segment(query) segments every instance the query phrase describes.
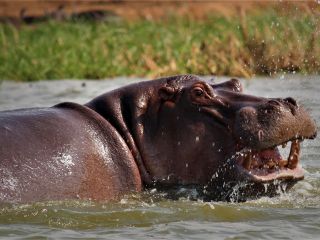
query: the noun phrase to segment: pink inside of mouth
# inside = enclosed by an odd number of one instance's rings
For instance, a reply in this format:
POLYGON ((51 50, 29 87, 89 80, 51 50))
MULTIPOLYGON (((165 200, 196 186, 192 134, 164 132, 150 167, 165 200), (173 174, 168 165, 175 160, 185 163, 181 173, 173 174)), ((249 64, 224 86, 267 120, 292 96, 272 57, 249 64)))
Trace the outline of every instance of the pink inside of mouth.
POLYGON ((299 165, 300 144, 298 140, 294 140, 292 143, 289 156, 285 159, 280 153, 278 147, 270 148, 258 151, 252 150, 248 150, 243 152, 239 155, 237 159, 237 163, 244 168, 247 172, 253 176, 258 180, 266 181, 278 179, 289 178, 295 179, 299 178, 303 178, 303 171, 299 165))
POLYGON ((278 161, 280 161, 282 158, 278 149, 279 148, 273 148, 275 149, 270 149, 262 150, 262 151, 258 153, 258 158, 263 162, 267 162, 271 160, 278 161))

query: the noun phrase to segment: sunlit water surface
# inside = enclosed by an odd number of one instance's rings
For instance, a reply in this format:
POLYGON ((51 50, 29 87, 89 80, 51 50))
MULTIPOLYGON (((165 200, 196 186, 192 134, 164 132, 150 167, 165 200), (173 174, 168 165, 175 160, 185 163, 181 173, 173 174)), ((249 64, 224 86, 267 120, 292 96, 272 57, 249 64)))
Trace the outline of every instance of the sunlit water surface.
MULTIPOLYGON (((143 194, 125 197, 121 202, 106 203, 99 203, 87 201, 75 201, 40 203, 21 205, 0 205, 0 237, 7 239, 73 239, 77 238, 92 239, 237 239, 320 239, 320 143, 318 138, 313 141, 304 141, 303 146, 301 161, 305 171, 305 180, 301 181, 288 193, 275 198, 264 198, 244 203, 205 202, 182 199, 176 201, 164 199, 160 194, 143 194)), ((23 83, 3 82, 0 86, 0 110, 29 107, 50 106, 63 101, 72 101, 80 103, 84 103, 100 94, 128 83, 141 80, 135 79, 118 78, 113 80, 97 81, 44 81, 37 83, 23 83)), ((308 108, 316 121, 320 124, 320 77, 310 76, 291 76, 287 75, 272 79, 256 79, 244 82, 246 93, 269 97, 294 97, 308 108)), ((227 80, 220 77, 217 81, 227 80)))

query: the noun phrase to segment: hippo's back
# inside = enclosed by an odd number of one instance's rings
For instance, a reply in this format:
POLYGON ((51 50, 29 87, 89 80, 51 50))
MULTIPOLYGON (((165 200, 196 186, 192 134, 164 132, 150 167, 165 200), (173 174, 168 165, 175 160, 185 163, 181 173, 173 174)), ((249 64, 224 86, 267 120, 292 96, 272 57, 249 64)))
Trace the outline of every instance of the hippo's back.
MULTIPOLYGON (((122 181, 114 177, 118 168, 112 147, 116 146, 124 148, 124 153, 120 153, 119 160, 125 155, 130 161, 130 156, 126 156, 129 151, 111 125, 101 119, 92 110, 77 104, 67 103, 50 108, 42 108, 28 109, 0 112, 0 202, 23 202, 43 200, 55 200, 77 198, 110 199, 116 195, 113 185, 122 181)), ((131 168, 124 163, 124 168, 131 168)))

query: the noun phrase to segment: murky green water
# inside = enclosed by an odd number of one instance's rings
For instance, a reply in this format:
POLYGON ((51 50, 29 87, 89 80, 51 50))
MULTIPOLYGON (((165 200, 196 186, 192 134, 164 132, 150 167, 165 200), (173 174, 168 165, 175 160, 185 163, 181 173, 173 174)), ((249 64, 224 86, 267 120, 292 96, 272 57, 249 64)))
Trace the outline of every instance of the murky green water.
MULTIPOLYGON (((121 202, 111 203, 99 203, 83 201, 77 201, 38 203, 25 205, 0 205, 0 238, 7 239, 145 239, 314 239, 320 239, 320 143, 318 137, 315 141, 303 142, 302 157, 302 164, 306 170, 305 180, 297 184, 290 193, 274 198, 264 198, 244 203, 226 203, 218 202, 206 203, 181 199, 177 201, 166 200, 159 194, 144 194, 125 197, 121 202)), ((125 84, 128 80, 120 78, 115 80, 101 81, 66 81, 31 83, 33 84, 5 82, 0 86, 0 110, 24 107, 49 106, 62 101, 72 101, 83 103, 104 92, 125 84)), ((316 120, 320 125, 320 77, 300 76, 281 76, 277 79, 259 79, 245 82, 247 93, 270 97, 283 97, 292 96, 309 109, 316 120)))

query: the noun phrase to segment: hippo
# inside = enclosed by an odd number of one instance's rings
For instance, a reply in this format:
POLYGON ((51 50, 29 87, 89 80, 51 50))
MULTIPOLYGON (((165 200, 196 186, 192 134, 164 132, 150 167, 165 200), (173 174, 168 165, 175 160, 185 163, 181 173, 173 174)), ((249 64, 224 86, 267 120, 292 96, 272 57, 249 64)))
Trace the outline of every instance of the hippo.
POLYGON ((207 201, 244 201, 265 196, 276 196, 280 191, 286 191, 304 177, 304 172, 299 163, 300 143, 306 139, 315 139, 317 132, 316 124, 304 108, 292 98, 263 98, 244 94, 241 82, 235 78, 219 84, 193 75, 179 75, 131 84, 103 94, 83 105, 70 102, 64 102, 48 108, 35 108, 4 111, 0 113, 0 202, 19 203, 39 201, 81 199, 99 201, 118 201, 126 195, 152 189, 167 192, 169 197, 178 189, 196 189, 197 197, 207 201), (291 143, 290 152, 287 157, 280 154, 279 147, 291 143))

